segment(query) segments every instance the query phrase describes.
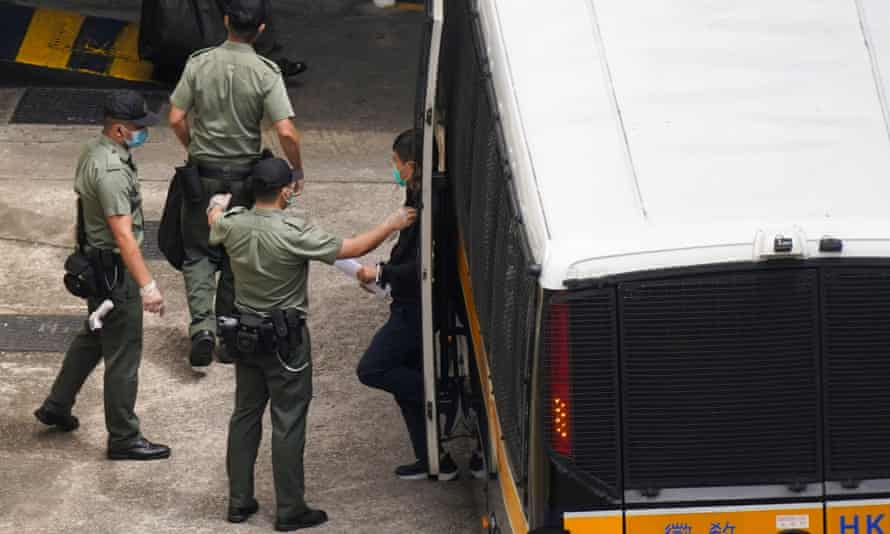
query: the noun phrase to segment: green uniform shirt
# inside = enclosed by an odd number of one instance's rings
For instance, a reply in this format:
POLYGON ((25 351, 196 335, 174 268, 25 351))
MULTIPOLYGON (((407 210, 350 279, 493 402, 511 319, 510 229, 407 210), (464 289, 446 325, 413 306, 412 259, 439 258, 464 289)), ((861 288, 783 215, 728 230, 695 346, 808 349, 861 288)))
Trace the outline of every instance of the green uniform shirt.
POLYGON ((211 245, 223 245, 229 257, 235 281, 236 306, 243 311, 254 312, 267 312, 278 309, 296 308, 305 313, 308 309, 307 285, 309 260, 318 260, 333 265, 342 245, 342 240, 300 219, 286 215, 282 210, 259 208, 249 209, 238 207, 217 218, 211 227, 210 240, 211 245))
POLYGON ((116 143, 103 134, 85 145, 78 161, 74 185, 74 189, 82 201, 84 216, 84 228, 88 245, 97 248, 119 250, 105 218, 117 215, 130 215, 132 219, 132 229, 137 242, 141 245, 143 238, 143 219, 141 195, 137 169, 127 148, 116 143))
POLYGON ((234 164, 248 163, 257 159, 261 152, 261 121, 265 115, 272 123, 294 116, 293 111, 280 70, 275 63, 257 54, 250 44, 227 41, 220 46, 195 52, 187 62, 183 74, 170 98, 172 104, 188 113, 191 118, 189 156, 201 161, 234 164))

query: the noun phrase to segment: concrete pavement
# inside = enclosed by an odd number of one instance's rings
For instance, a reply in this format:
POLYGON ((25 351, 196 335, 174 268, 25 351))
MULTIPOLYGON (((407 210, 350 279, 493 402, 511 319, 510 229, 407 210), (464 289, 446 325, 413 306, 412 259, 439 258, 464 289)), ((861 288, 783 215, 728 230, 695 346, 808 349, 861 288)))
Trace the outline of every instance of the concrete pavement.
MULTIPOLYGON (((149 264, 167 298, 169 312, 163 319, 148 315, 137 409, 147 438, 172 445, 173 455, 167 462, 106 462, 101 368, 89 379, 74 409, 82 428, 69 435, 43 429, 30 414, 45 396, 61 361, 60 353, 0 353, 0 532, 130 532, 269 532, 274 513, 268 416, 257 468, 257 496, 262 509, 245 525, 233 526, 224 521, 227 499, 224 459, 227 424, 233 401, 233 368, 214 363, 205 374, 192 371, 187 362, 187 313, 181 276, 160 260, 149 264)), ((303 136, 308 189, 295 208, 333 232, 346 236, 371 226, 399 204, 401 196, 387 176, 391 137, 411 123, 420 17, 415 14, 370 11, 364 2, 340 2, 342 10, 319 8, 320 3, 296 2, 284 6, 287 49, 310 63, 311 70, 290 90, 303 136)), ((312 269, 310 301, 315 370, 315 396, 310 415, 306 461, 308 502, 329 511, 331 522, 312 532, 421 533, 473 532, 479 521, 473 483, 465 473, 462 481, 447 483, 397 481, 391 473, 395 465, 411 460, 407 437, 392 398, 359 385, 353 367, 375 331, 385 319, 388 309, 334 269, 319 264, 312 269)), ((98 132, 94 127, 8 125, 8 119, 22 90, 0 89, 0 314, 81 314, 85 306, 61 287, 61 266, 73 238, 72 168, 81 142, 98 132)), ((136 153, 142 174, 146 220, 158 220, 171 170, 185 156, 169 130, 156 127, 147 146, 136 153)), ((132 2, 117 2, 124 17, 132 17, 132 2)), ((371 263, 386 256, 384 250, 366 259, 371 263)))

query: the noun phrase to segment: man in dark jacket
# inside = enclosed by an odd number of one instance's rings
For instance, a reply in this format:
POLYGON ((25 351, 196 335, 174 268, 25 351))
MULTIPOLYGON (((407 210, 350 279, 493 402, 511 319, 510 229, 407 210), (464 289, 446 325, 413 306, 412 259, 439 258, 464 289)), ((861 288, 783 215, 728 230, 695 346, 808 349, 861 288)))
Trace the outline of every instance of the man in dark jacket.
MULTIPOLYGON (((388 262, 372 266, 364 266, 356 274, 361 282, 390 286, 392 299, 390 318, 374 337, 369 347, 361 359, 357 369, 358 378, 365 385, 391 393, 401 409, 416 458, 416 462, 396 468, 396 475, 403 479, 426 479, 428 475, 428 461, 424 406, 423 354, 419 265, 421 224, 415 224, 401 232, 388 262)), ((416 208, 421 204, 421 178, 417 157, 422 153, 420 132, 409 130, 400 134, 394 141, 392 158, 394 182, 406 189, 405 207, 416 208)), ((445 455, 440 462, 439 480, 451 480, 457 477, 458 468, 449 455, 445 455)))

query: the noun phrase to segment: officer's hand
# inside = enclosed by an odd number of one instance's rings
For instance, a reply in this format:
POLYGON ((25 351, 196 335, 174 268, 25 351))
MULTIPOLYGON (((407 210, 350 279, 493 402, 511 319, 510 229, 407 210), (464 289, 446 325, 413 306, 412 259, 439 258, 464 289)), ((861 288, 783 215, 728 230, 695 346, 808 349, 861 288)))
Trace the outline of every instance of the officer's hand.
POLYGON ((150 313, 158 313, 162 318, 164 314, 164 299, 155 281, 153 280, 148 284, 139 290, 142 300, 144 310, 150 313))
POLYGON ((207 210, 208 212, 214 208, 214 207, 218 207, 224 210, 228 208, 232 198, 232 193, 219 193, 221 194, 216 194, 211 197, 209 203, 207 210))
POLYGON ((298 197, 302 195, 304 190, 305 183, 305 179, 301 178, 297 180, 296 181, 294 188, 294 193, 295 197, 298 197))
POLYGON ((386 219, 385 224, 390 227, 392 231, 396 231, 404 229, 410 226, 415 222, 417 215, 417 211, 415 208, 401 207, 400 209, 392 214, 386 219))
POLYGON ((368 284, 376 282, 376 277, 377 271, 375 267, 363 266, 359 268, 356 274, 357 279, 364 284, 368 284))

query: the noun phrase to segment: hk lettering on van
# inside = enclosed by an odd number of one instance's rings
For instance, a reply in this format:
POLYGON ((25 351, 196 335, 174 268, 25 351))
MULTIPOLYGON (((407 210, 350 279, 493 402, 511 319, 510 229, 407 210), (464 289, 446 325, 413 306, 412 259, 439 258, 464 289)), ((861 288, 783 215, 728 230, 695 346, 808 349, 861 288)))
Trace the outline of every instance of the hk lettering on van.
POLYGON ((874 516, 870 514, 866 515, 864 519, 857 514, 850 517, 843 515, 840 516, 839 534, 886 534, 881 523, 885 518, 885 514, 881 514, 874 516))

